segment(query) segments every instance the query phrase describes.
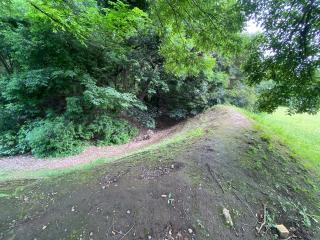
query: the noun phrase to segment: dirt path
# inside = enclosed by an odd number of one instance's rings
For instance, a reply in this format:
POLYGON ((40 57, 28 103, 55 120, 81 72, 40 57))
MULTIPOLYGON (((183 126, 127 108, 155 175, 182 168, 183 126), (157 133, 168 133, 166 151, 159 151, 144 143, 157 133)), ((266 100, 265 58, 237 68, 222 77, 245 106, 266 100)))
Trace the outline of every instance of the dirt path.
MULTIPOLYGON (((88 163, 94 160, 101 158, 107 158, 124 156, 134 151, 151 145, 157 143, 173 134, 178 130, 181 129, 183 124, 181 124, 162 130, 155 131, 154 135, 150 139, 138 141, 135 139, 127 144, 103 147, 91 146, 85 149, 81 154, 73 156, 68 157, 56 158, 48 158, 46 159, 36 158, 30 155, 8 157, 4 157, 0 158, 0 169, 4 171, 16 171, 14 170, 30 171, 44 169, 54 169, 71 167, 75 166, 79 164, 88 163)), ((233 120, 237 127, 239 125, 248 126, 249 121, 240 114, 236 112, 229 112, 229 116, 226 118, 231 125, 233 120)), ((136 138, 138 139, 145 134, 146 131, 142 131, 142 133, 136 138)))
MULTIPOLYGON (((188 141, 144 152, 121 161, 101 165, 96 168, 50 179, 40 179, 27 185, 25 189, 8 198, 0 198, 0 239, 44 240, 69 239, 152 240, 212 240, 216 239, 237 240, 274 239, 272 229, 263 229, 264 236, 257 235, 256 228, 260 226, 263 204, 267 204, 270 224, 283 223, 290 229, 291 234, 306 240, 319 239, 319 232, 312 232, 316 227, 308 228, 303 227, 303 218, 299 214, 298 202, 304 203, 313 214, 318 214, 309 195, 305 195, 310 187, 307 172, 279 146, 274 146, 271 150, 269 143, 254 130, 250 121, 239 113, 229 108, 217 108, 188 121, 184 127, 190 129, 201 127, 205 130, 205 135, 188 141), (222 214, 222 208, 227 208, 230 212, 234 223, 233 227, 228 226, 222 214)), ((0 193, 14 187, 25 183, 8 183, 0 186, 0 193)))
POLYGON ((94 160, 101 158, 107 158, 123 156, 129 153, 134 151, 148 146, 157 143, 163 139, 173 134, 181 126, 177 125, 163 130, 158 130, 152 135, 150 139, 144 140, 135 140, 141 138, 147 132, 143 130, 137 138, 126 144, 121 145, 107 146, 103 147, 91 146, 85 149, 81 154, 73 156, 60 158, 54 158, 42 159, 33 157, 30 155, 22 156, 4 157, 0 158, 0 169, 6 171, 19 170, 28 171, 32 170, 49 169, 54 169, 71 167, 75 166, 79 164, 88 163, 94 160))

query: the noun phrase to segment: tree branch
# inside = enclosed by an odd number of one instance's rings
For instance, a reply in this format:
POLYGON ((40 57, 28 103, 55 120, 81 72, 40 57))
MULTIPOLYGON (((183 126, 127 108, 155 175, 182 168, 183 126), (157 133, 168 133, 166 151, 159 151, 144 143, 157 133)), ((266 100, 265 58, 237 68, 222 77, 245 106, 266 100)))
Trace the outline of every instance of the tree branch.
POLYGON ((34 3, 32 1, 28 1, 29 4, 33 7, 40 12, 45 15, 53 21, 57 23, 66 29, 70 28, 69 27, 57 19, 53 16, 42 9, 34 3))

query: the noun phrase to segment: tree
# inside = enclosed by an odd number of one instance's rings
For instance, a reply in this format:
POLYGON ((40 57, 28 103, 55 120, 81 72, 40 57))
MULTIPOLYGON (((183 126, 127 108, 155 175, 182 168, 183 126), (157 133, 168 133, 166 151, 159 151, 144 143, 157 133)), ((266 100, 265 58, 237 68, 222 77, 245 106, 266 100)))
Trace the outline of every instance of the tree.
POLYGON ((165 59, 165 68, 176 75, 181 76, 194 76, 202 72, 209 76, 212 72, 213 67, 215 63, 214 53, 226 56, 232 54, 237 51, 237 47, 240 40, 238 33, 241 31, 244 20, 244 15, 241 10, 242 6, 238 1, 234 0, 172 0, 161 0, 157 1, 153 1, 151 5, 151 16, 162 40, 160 48, 160 52, 165 59))
POLYGON ((111 40, 118 42, 121 37, 126 37, 134 32, 138 29, 142 30, 144 25, 148 28, 152 27, 159 33, 161 40, 160 52, 165 59, 166 70, 179 76, 193 76, 203 72, 207 75, 211 75, 215 60, 212 53, 227 54, 234 53, 237 49, 239 38, 238 34, 243 25, 244 19, 244 14, 240 11, 242 6, 237 0, 221 0, 217 1, 197 0, 187 0, 183 1, 173 0, 168 0, 152 1, 149 8, 150 18, 145 13, 135 6, 140 6, 146 9, 148 5, 146 1, 128 1, 129 5, 124 4, 120 1, 97 1, 93 0, 84 2, 83 0, 63 1, 54 1, 28 0, 29 4, 35 9, 34 14, 43 19, 51 21, 54 26, 58 29, 71 32, 79 39, 89 45, 91 40, 97 45, 96 38, 98 34, 98 39, 103 38, 98 44, 102 44, 105 48, 105 38, 107 37, 109 43, 111 40))
POLYGON ((263 81, 270 81, 269 87, 260 95, 259 105, 261 110, 269 111, 273 111, 280 105, 285 105, 290 107, 291 111, 300 112, 309 112, 314 113, 320 108, 320 77, 319 73, 320 53, 320 4, 319 0, 295 0, 291 1, 285 0, 261 0, 257 1, 247 1, 246 4, 248 15, 254 18, 262 25, 264 32, 253 41, 249 58, 244 69, 248 75, 248 79, 251 84, 257 84, 263 81))
POLYGON ((92 144, 112 144, 125 142, 137 134, 136 129, 120 118, 120 113, 131 107, 146 109, 143 104, 132 92, 122 92, 117 81, 119 73, 119 62, 126 59, 126 54, 130 47, 125 41, 132 36, 136 35, 145 18, 146 14, 141 11, 120 2, 113 5, 102 13, 98 7, 88 1, 28 1, 12 0, 11 10, 1 15, 0 46, 0 52, 5 53, 6 61, 12 68, 9 74, 0 73, 0 155, 9 155, 30 152, 38 156, 57 156, 76 153, 82 150, 82 146, 88 142, 92 144))

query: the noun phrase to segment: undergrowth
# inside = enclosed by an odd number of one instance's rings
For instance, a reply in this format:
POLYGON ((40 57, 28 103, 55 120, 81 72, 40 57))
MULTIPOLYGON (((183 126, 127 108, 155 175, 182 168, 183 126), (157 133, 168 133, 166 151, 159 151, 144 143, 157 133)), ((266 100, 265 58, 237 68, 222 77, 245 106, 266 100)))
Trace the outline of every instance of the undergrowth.
POLYGON ((138 130, 134 127, 130 125, 127 121, 106 115, 100 115, 93 120, 89 119, 81 123, 75 121, 71 121, 63 117, 59 117, 30 122, 21 127, 17 134, 15 131, 7 131, 7 133, 3 135, 0 134, 0 155, 5 156, 9 155, 22 154, 30 152, 37 157, 58 157, 72 155, 80 153, 86 145, 92 144, 99 145, 109 145, 126 143, 138 134, 138 130))

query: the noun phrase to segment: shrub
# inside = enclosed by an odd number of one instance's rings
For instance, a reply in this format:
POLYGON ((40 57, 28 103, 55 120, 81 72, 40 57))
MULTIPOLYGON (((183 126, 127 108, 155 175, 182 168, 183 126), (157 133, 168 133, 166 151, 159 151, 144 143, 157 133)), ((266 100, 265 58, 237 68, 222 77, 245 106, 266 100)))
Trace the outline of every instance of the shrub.
POLYGON ((99 109, 110 112, 120 112, 129 108, 134 107, 138 108, 142 110, 146 110, 146 106, 140 101, 137 98, 134 94, 128 93, 122 93, 111 87, 100 87, 91 82, 85 84, 87 89, 84 93, 84 98, 87 104, 99 109))
POLYGON ((19 149, 17 149, 17 139, 16 134, 12 131, 9 131, 1 133, 0 138, 0 156, 6 156, 15 155, 19 153, 19 149))
POLYGON ((106 115, 102 115, 97 118, 90 124, 88 126, 83 133, 88 136, 98 145, 106 145, 121 144, 126 143, 132 138, 137 135, 138 131, 135 127, 131 126, 127 121, 121 119, 113 118, 106 115))
POLYGON ((67 122, 64 118, 59 117, 54 119, 49 119, 38 122, 34 128, 27 134, 26 139, 31 149, 32 154, 38 157, 53 157, 64 156, 72 154, 76 154, 80 152, 83 148, 83 144, 76 138, 76 133, 74 125, 70 122, 67 122))
POLYGON ((144 127, 151 129, 153 129, 156 127, 156 123, 155 118, 156 118, 158 114, 155 108, 150 110, 149 108, 148 111, 143 111, 137 108, 130 108, 128 112, 127 110, 127 115, 132 118, 144 127))

